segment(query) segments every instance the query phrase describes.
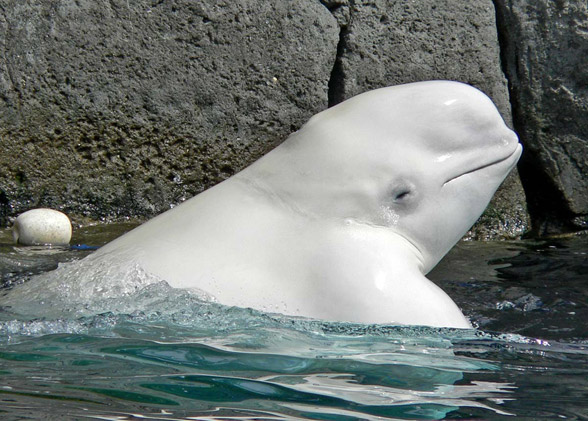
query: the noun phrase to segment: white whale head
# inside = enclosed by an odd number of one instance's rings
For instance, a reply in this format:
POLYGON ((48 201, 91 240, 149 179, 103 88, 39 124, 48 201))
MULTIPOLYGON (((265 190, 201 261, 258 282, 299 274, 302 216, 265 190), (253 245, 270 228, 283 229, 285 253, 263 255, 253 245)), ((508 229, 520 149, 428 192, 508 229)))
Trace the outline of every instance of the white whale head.
POLYGON ((493 103, 486 95, 469 85, 446 81, 430 81, 384 88, 359 95, 315 116, 298 132, 272 153, 274 161, 268 166, 261 159, 256 171, 283 199, 301 212, 319 217, 347 219, 377 227, 388 228, 390 232, 402 236, 418 249, 422 272, 427 273, 471 227, 484 210, 496 190, 516 163, 522 151, 516 134, 507 127, 493 103), (283 154, 284 166, 279 164, 279 154, 283 154))

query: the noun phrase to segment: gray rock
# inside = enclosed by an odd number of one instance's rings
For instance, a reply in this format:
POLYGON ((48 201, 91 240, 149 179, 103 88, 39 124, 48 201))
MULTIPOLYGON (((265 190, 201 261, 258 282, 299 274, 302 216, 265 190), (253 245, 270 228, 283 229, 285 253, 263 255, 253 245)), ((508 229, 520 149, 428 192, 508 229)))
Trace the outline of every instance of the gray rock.
POLYGON ((331 91, 331 103, 339 102, 365 91, 385 86, 425 80, 439 79, 456 80, 476 86, 492 98, 505 118, 510 124, 511 113, 506 79, 500 67, 500 52, 497 34, 494 6, 490 0, 466 1, 452 0, 425 1, 375 0, 370 2, 355 1, 326 3, 338 18, 341 29, 339 46, 340 52, 335 71, 342 82, 331 91))
POLYGON ((499 28, 503 49, 503 60, 510 83, 515 127, 524 143, 526 149, 519 167, 524 186, 527 194, 534 233, 541 235, 558 233, 588 228, 588 5, 585 0, 550 1, 546 0, 496 0, 499 28))
POLYGON ((335 59, 338 28, 335 19, 320 3, 310 0, 270 2, 244 1, 151 1, 100 0, 20 1, 6 2, 0 9, 0 134, 3 150, 0 159, 0 191, 8 198, 11 214, 39 204, 93 216, 153 215, 231 175, 272 148, 314 114, 327 107, 328 79, 335 59))

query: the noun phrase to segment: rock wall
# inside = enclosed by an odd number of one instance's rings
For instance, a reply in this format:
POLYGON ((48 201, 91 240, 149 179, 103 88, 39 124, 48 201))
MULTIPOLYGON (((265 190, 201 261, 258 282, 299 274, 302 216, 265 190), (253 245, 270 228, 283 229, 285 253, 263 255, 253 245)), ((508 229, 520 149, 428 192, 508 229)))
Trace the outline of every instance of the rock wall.
MULTIPOLYGON (((533 150, 534 138, 524 122, 524 87, 536 93, 542 89, 541 81, 534 84, 511 74, 525 57, 515 48, 521 41, 545 50, 549 41, 539 42, 535 21, 526 21, 525 1, 493 1, 425 0, 410 1, 308 0, 265 2, 245 0, 235 2, 174 0, 4 0, 0 6, 0 219, 35 206, 51 206, 73 214, 97 218, 127 216, 152 216, 233 174, 274 147, 315 113, 363 91, 389 85, 429 79, 456 79, 479 87, 495 101, 507 122, 511 122, 511 102, 515 105, 514 124, 528 150, 533 150)), ((527 224, 524 195, 516 174, 509 178, 476 231, 476 235, 519 234, 527 224)), ((581 9, 583 2, 554 2, 568 5, 568 21, 577 15, 577 36, 566 47, 578 50, 586 21, 581 9)), ((537 191, 525 183, 536 222, 542 205, 537 191)), ((576 207, 569 212, 583 213, 585 188, 570 192, 576 207)), ((554 160, 563 156, 573 161, 576 149, 559 148, 554 160)), ((548 88, 540 105, 533 105, 545 111, 552 93, 548 88)), ((541 169, 544 165, 532 151, 528 160, 541 169)), ((550 139, 558 143, 560 126, 554 126, 550 139)), ((577 126, 585 129, 580 108, 576 115, 577 126)), ((585 132, 576 130, 574 140, 585 141, 585 132)), ((564 37, 566 30, 561 24, 553 24, 564 37)), ((554 212, 556 218, 570 215, 554 212)), ((553 47, 550 58, 558 56, 553 47)))
POLYGON ((533 232, 540 235, 552 234, 588 228, 588 1, 514 0, 496 0, 504 66, 510 83, 515 128, 524 143, 525 149, 519 168, 528 200, 528 206, 533 219, 533 232))
POLYGON ((33 206, 46 205, 94 217, 134 215, 151 216, 231 175, 267 152, 312 115, 327 107, 327 87, 336 52, 339 26, 326 8, 314 0, 270 2, 245 1, 127 0, 13 0, 0 7, 0 136, 3 148, 0 160, 0 190, 6 195, 10 214, 33 206))

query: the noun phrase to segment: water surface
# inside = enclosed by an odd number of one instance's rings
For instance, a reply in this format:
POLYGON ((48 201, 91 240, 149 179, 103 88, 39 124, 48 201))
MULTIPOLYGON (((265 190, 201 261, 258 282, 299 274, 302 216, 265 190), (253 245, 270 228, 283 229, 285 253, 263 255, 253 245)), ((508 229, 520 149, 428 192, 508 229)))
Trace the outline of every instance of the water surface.
MULTIPOLYGON (((429 276, 451 295, 478 329, 467 330, 336 323, 281 316, 207 302, 161 283, 147 284, 128 297, 103 303, 104 311, 81 318, 45 302, 36 317, 25 317, 5 308, 0 313, 0 419, 269 419, 353 420, 360 419, 510 419, 514 416, 527 419, 587 419, 588 411, 588 236, 549 241, 461 242, 429 276)), ((4 294, 37 273, 50 271, 59 264, 84 257, 92 250, 13 247, 7 231, 0 232, 0 277, 4 294)), ((108 225, 78 230, 73 242, 98 246, 132 226, 108 225)))

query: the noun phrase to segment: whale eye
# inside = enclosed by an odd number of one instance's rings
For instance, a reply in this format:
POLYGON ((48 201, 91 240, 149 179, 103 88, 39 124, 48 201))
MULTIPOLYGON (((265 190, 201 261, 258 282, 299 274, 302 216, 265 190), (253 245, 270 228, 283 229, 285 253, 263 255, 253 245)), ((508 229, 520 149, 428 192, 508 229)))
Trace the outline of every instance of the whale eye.
POLYGON ((412 206, 417 198, 417 190, 414 183, 407 180, 403 180, 395 183, 391 187, 388 193, 388 198, 390 205, 400 206, 405 209, 410 206, 412 206))
POLYGON ((410 190, 406 189, 396 193, 394 199, 394 201, 398 202, 406 199, 410 196, 411 192, 410 190))
POLYGON ((418 205, 419 197, 418 190, 413 182, 405 179, 400 180, 396 179, 382 193, 381 200, 378 211, 378 216, 380 223, 389 226, 397 225, 402 223, 404 216, 415 210, 418 205))

